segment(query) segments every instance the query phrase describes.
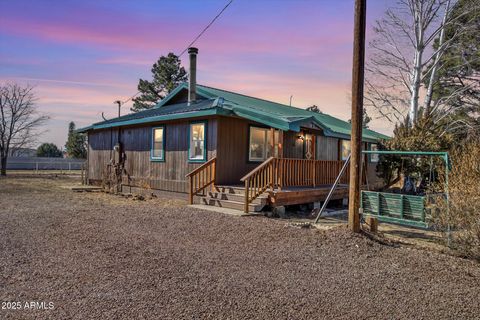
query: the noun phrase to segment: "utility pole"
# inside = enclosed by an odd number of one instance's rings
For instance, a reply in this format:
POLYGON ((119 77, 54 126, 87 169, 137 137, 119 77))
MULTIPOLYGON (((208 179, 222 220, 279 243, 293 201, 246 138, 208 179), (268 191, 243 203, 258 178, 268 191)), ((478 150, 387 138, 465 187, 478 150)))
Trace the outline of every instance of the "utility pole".
POLYGON ((351 149, 350 172, 349 195, 349 205, 348 226, 350 230, 357 233, 360 232, 360 221, 359 217, 360 197, 361 173, 361 166, 362 154, 361 150, 362 142, 363 95, 364 83, 365 38, 366 20, 366 4, 367 0, 355 0, 354 35, 353 58, 352 81, 352 105, 351 128, 351 149))
POLYGON ((118 117, 122 116, 121 115, 121 108, 122 102, 120 100, 117 100, 113 102, 117 104, 118 104, 118 117))

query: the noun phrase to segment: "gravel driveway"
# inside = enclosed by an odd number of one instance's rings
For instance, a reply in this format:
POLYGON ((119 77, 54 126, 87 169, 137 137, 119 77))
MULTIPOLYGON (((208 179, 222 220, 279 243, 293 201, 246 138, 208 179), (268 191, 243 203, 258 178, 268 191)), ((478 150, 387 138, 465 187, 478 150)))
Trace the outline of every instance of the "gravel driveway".
POLYGON ((58 186, 72 182, 64 179, 0 178, 0 301, 5 302, 38 302, 53 303, 53 309, 45 310, 33 308, 16 310, 0 310, 0 319, 247 319, 480 319, 480 267, 478 263, 440 254, 400 246, 386 246, 343 230, 324 231, 287 227, 283 221, 259 217, 237 217, 190 208, 181 200, 159 199, 137 201, 99 193, 74 193, 58 186))

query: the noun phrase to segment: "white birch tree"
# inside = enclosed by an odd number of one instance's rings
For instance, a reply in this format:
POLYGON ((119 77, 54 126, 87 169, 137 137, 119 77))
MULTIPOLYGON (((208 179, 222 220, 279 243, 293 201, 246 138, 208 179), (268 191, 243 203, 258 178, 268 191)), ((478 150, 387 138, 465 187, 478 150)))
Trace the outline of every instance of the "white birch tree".
POLYGON ((432 100, 437 70, 442 67, 439 63, 445 50, 455 43, 456 38, 462 34, 468 26, 463 25, 456 30, 456 34, 445 41, 444 31, 447 26, 454 25, 462 15, 451 15, 456 0, 397 0, 396 6, 388 9, 383 19, 376 21, 373 28, 374 38, 369 44, 367 67, 365 105, 373 108, 384 118, 393 123, 403 123, 414 127, 421 110, 429 112, 432 110, 432 100), (423 96, 423 105, 419 102, 423 96), (433 45, 437 41, 435 50, 433 45))

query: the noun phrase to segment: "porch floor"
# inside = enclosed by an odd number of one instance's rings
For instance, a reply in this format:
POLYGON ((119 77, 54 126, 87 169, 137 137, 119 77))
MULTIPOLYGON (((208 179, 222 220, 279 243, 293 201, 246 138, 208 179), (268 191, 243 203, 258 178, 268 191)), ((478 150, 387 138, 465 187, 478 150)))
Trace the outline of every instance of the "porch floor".
MULTIPOLYGON (((333 185, 320 185, 318 186, 284 187, 280 190, 268 191, 269 195, 269 201, 272 206, 280 206, 302 204, 325 201, 327 196, 333 185)), ((337 187, 332 195, 331 200, 339 200, 348 197, 349 190, 348 185, 342 184, 337 186, 337 187)))
MULTIPOLYGON (((323 184, 325 185, 311 186, 294 186, 284 187, 281 189, 276 189, 272 191, 268 190, 264 193, 269 197, 267 203, 273 207, 280 206, 303 204, 325 201, 328 194, 332 186, 331 184, 323 184)), ((349 190, 347 184, 339 184, 333 194, 331 200, 339 200, 348 197, 349 190)), ((239 184, 232 184, 228 185, 222 185, 221 188, 227 188, 239 190, 244 190, 244 186, 239 184)))
MULTIPOLYGON (((331 184, 323 184, 325 185, 311 186, 296 186, 284 187, 280 190, 275 190, 272 192, 295 192, 304 191, 321 190, 325 189, 330 190, 332 186, 331 184)), ((339 184, 336 189, 347 188, 348 190, 348 185, 346 184, 339 184)))

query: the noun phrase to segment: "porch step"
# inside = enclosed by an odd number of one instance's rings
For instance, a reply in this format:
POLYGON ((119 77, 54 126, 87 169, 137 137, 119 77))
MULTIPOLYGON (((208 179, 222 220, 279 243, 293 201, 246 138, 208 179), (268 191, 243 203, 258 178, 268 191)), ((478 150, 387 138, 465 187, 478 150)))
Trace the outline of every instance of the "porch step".
MULTIPOLYGON (((228 208, 237 210, 242 211, 244 210, 244 203, 242 202, 230 200, 223 200, 207 196, 205 197, 201 197, 200 202, 202 204, 213 206, 228 208)), ((258 212, 262 210, 265 205, 263 204, 258 204, 253 203, 249 204, 249 212, 258 212)))
POLYGON ((216 185, 215 187, 218 192, 227 194, 231 194, 244 195, 245 193, 245 188, 242 186, 226 186, 216 185))
MULTIPOLYGON (((229 200, 239 202, 244 202, 244 197, 245 197, 244 193, 240 194, 241 193, 216 192, 207 192, 207 197, 218 200, 229 200)), ((263 194, 258 197, 251 203, 256 204, 260 204, 265 205, 267 204, 267 200, 268 198, 266 194, 263 194)))

